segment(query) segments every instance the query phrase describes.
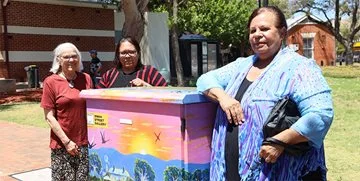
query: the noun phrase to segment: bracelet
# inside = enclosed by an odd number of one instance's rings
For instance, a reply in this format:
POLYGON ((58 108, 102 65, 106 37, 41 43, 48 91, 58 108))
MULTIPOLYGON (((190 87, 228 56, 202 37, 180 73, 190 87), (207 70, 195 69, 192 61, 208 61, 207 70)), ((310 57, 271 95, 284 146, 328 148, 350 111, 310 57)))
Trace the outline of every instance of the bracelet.
POLYGON ((69 141, 65 143, 65 147, 66 146, 71 142, 70 138, 69 141))

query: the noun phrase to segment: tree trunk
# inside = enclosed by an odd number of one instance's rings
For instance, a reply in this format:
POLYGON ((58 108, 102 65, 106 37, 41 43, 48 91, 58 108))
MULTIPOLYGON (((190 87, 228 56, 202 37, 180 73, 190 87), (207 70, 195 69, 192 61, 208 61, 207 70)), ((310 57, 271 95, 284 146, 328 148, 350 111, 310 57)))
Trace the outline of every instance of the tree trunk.
POLYGON ((350 46, 347 42, 347 47, 346 47, 344 52, 345 56, 344 55, 345 61, 345 65, 352 65, 353 63, 353 55, 351 45, 352 45, 350 42, 350 46))
POLYGON ((351 51, 352 51, 351 47, 351 43, 347 42, 345 44, 345 48, 343 54, 345 56, 343 56, 345 64, 345 65, 349 65, 351 63, 352 59, 352 55, 351 51))
POLYGON ((184 83, 183 71, 182 64, 180 57, 180 52, 179 48, 178 37, 177 29, 174 24, 173 27, 171 29, 171 44, 173 52, 173 56, 175 64, 176 75, 177 79, 177 84, 178 86, 182 86, 186 85, 184 83))
POLYGON ((148 2, 148 0, 144 0, 139 2, 139 4, 137 4, 135 0, 122 0, 122 9, 124 13, 125 17, 125 21, 123 26, 122 35, 123 37, 128 36, 135 38, 140 44, 140 42, 144 33, 144 26, 145 24, 143 16, 142 16, 145 10, 145 8, 148 2))
POLYGON ((177 0, 173 0, 173 12, 172 10, 173 22, 174 22, 171 28, 171 43, 173 52, 173 56, 175 63, 176 74, 177 78, 177 82, 178 86, 182 86, 186 85, 184 83, 183 70, 181 61, 180 56, 179 44, 178 40, 177 23, 177 18, 178 4, 177 0))

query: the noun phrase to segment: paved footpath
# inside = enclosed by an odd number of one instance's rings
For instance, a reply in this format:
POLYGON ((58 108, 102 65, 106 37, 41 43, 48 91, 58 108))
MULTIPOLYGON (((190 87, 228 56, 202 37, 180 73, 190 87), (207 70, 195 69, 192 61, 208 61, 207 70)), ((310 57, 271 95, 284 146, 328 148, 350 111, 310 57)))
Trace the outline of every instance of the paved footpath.
POLYGON ((50 128, 40 128, 29 126, 21 125, 0 120, 0 181, 10 181, 17 180, 10 176, 12 175, 27 172, 40 169, 47 168, 50 166, 50 155, 49 140, 50 128))

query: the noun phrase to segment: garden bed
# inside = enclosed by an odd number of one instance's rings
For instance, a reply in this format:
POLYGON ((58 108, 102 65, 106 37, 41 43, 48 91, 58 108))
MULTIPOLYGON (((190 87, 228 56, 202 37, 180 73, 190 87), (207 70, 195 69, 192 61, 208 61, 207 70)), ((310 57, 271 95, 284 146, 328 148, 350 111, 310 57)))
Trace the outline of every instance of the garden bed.
POLYGON ((42 89, 30 89, 28 90, 20 91, 12 93, 0 93, 0 105, 3 104, 8 104, 22 102, 40 102, 42 94, 42 89))

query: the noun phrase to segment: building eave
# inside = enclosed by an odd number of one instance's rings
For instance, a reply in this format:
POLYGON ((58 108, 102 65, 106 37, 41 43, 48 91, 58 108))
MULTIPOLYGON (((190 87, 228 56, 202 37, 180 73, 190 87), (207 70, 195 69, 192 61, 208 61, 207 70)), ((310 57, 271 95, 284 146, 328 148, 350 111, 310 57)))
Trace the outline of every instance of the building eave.
MULTIPOLYGON (((301 23, 305 20, 309 18, 306 17, 308 16, 304 14, 305 15, 302 15, 298 17, 293 17, 286 20, 288 25, 288 31, 290 30, 297 25, 302 24, 317 24, 317 23, 310 21, 305 23, 301 23)), ((309 15, 314 19, 315 19, 319 21, 323 21, 318 18, 312 15, 309 15)))

